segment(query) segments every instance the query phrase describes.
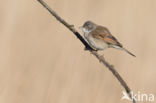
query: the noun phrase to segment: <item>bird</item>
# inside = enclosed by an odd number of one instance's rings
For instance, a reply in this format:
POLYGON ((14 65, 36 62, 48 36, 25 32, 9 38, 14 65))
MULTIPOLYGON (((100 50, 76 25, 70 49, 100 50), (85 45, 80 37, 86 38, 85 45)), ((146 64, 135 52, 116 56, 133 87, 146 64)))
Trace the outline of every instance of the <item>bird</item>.
POLYGON ((84 37, 88 42, 91 47, 95 50, 97 51, 102 50, 104 50, 108 48, 114 48, 122 50, 126 52, 131 55, 131 56, 136 57, 135 55, 123 47, 123 46, 111 33, 106 27, 99 25, 98 25, 91 21, 86 21, 83 25, 82 27, 81 25, 82 32, 84 33, 84 37))

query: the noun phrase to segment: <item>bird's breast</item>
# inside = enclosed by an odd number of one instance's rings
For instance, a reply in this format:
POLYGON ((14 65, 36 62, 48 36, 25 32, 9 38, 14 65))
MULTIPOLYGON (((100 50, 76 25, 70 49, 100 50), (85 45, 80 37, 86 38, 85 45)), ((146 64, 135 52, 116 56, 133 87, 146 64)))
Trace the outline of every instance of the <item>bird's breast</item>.
POLYGON ((101 40, 95 38, 91 36, 88 36, 86 37, 90 45, 94 48, 99 50, 103 50, 107 48, 108 48, 108 44, 101 40))

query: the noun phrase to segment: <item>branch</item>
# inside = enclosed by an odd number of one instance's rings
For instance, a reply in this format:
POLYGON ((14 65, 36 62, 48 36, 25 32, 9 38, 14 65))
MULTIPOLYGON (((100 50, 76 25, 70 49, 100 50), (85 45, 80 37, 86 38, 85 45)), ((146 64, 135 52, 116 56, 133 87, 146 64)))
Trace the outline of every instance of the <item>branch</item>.
POLYGON ((55 13, 56 12, 52 10, 45 2, 41 0, 37 0, 40 4, 41 2, 41 5, 45 7, 51 14, 52 15, 61 23, 65 26, 72 32, 73 32, 78 39, 82 42, 86 49, 90 51, 91 53, 92 54, 102 63, 110 70, 120 83, 126 91, 129 96, 133 102, 133 103, 137 103, 136 102, 134 98, 133 99, 131 93, 131 89, 129 88, 127 84, 122 78, 119 73, 115 70, 115 68, 106 61, 104 57, 98 54, 96 50, 95 52, 94 50, 84 39, 78 32, 74 27, 74 26, 69 24, 59 16, 55 13))

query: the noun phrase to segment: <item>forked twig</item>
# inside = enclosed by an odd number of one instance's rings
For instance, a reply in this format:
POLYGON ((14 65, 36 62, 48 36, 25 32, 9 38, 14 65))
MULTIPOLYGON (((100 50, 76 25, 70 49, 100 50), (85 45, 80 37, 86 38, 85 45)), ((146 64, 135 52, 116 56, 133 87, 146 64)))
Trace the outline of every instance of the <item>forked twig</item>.
POLYGON ((59 16, 54 12, 56 11, 54 11, 42 0, 36 0, 41 3, 41 5, 45 7, 57 20, 65 26, 72 32, 76 35, 78 39, 82 42, 86 49, 88 50, 101 62, 110 70, 120 83, 126 91, 129 96, 133 101, 133 103, 137 103, 136 102, 134 98, 133 99, 131 93, 131 89, 129 88, 127 84, 122 78, 119 73, 115 70, 115 68, 106 61, 104 57, 98 54, 96 50, 95 52, 94 50, 84 39, 78 32, 74 27, 74 26, 69 24, 59 16))

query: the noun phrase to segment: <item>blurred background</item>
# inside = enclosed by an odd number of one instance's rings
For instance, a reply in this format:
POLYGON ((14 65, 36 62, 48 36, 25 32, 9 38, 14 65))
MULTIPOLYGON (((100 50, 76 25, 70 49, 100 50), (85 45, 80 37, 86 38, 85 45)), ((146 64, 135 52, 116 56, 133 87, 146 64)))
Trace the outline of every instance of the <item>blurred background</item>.
MULTIPOLYGON (((120 84, 112 74, 106 67, 99 63, 99 61, 87 51, 83 51, 84 47, 76 37, 65 27, 61 24, 53 17, 49 13, 37 0, 1 0, 0 7, 0 103, 132 103, 127 100, 121 100, 123 89, 120 84)), ((74 25, 77 30, 82 34, 81 30, 77 28, 82 25, 85 21, 90 20, 98 24, 108 27, 112 34, 129 50, 138 57, 135 58, 122 51, 114 49, 108 49, 102 52, 104 55, 107 61, 114 65, 117 70, 128 84, 135 94, 139 93, 137 92, 156 95, 156 77, 155 79, 156 71, 156 55, 155 57, 156 49, 156 1, 154 0, 43 0, 46 2, 63 18, 69 23, 74 25)), ((143 101, 140 103, 147 103, 147 101, 143 101)), ((156 103, 156 100, 152 103, 156 103)))

